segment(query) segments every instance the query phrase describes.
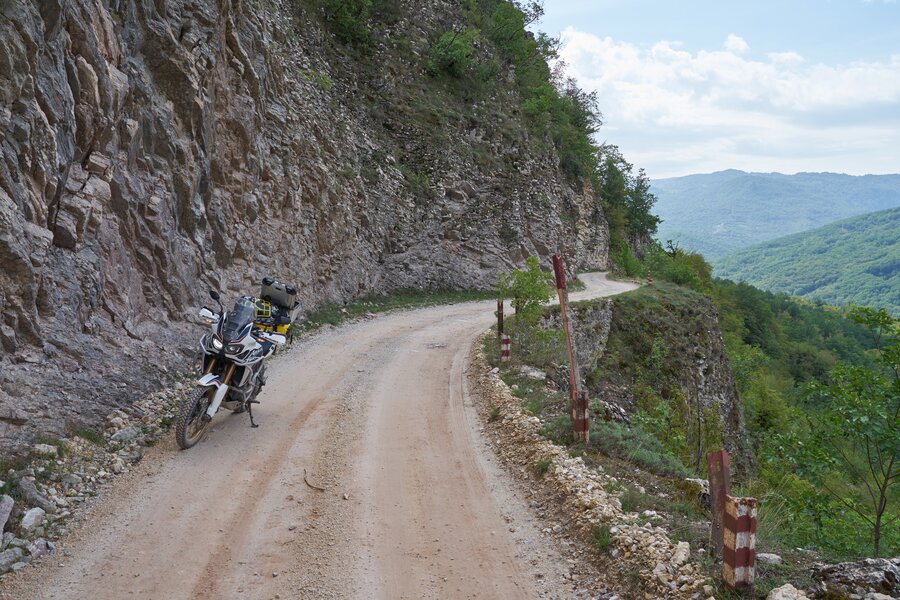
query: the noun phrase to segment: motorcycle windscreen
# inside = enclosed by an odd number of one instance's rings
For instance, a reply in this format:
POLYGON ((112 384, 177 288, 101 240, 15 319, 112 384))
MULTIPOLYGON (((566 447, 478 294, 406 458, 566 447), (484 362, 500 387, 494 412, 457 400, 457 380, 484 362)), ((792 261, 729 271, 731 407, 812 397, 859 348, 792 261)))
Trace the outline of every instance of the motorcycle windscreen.
POLYGON ((246 298, 241 298, 235 304, 232 310, 226 315, 226 319, 223 330, 223 338, 228 343, 235 341, 241 337, 246 327, 252 323, 255 315, 256 307, 255 303, 246 298))

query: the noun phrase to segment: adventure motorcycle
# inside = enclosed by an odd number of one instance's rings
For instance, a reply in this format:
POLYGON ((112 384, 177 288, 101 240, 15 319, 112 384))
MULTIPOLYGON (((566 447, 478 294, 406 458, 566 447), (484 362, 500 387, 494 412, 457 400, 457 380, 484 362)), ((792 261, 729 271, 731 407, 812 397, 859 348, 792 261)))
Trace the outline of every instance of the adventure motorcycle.
POLYGON ((210 325, 210 332, 199 339, 202 352, 202 377, 197 381, 198 389, 181 403, 175 429, 177 443, 183 449, 188 449, 199 442, 216 412, 222 407, 237 413, 248 411, 252 427, 257 427, 252 414, 252 405, 259 403, 256 398, 266 381, 264 361, 287 341, 285 334, 262 330, 255 322, 258 304, 252 298, 242 297, 236 301, 232 310, 226 313, 217 292, 210 290, 210 297, 219 304, 219 313, 203 306, 198 315, 210 325))

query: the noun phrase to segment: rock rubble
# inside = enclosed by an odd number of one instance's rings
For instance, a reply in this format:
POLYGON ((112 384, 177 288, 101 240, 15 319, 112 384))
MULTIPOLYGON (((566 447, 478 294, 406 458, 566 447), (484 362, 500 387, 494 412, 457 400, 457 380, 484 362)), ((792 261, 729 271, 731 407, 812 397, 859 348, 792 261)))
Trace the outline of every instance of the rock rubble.
POLYGON ((177 382, 172 388, 148 395, 138 401, 126 411, 117 409, 110 413, 103 422, 102 431, 83 431, 77 435, 48 444, 35 444, 29 465, 19 470, 9 469, 0 487, 14 487, 18 501, 8 494, 0 497, 0 576, 7 572, 20 570, 33 560, 56 553, 54 541, 65 534, 71 520, 84 514, 84 508, 116 474, 127 472, 133 464, 142 459, 145 447, 153 443, 163 434, 174 419, 178 404, 191 387, 177 382))
MULTIPOLYGON (((521 410, 520 402, 484 359, 480 339, 473 348, 472 365, 469 372, 485 423, 485 431, 496 453, 505 466, 520 477, 532 472, 537 461, 549 462, 549 466, 541 478, 531 484, 545 489, 558 503, 558 507, 570 521, 569 531, 589 539, 596 527, 608 527, 612 540, 607 555, 597 559, 610 561, 608 572, 633 573, 634 588, 642 590, 644 598, 699 598, 706 579, 699 567, 690 560, 690 548, 687 542, 673 543, 664 528, 654 525, 651 518, 635 513, 623 512, 619 496, 617 480, 600 469, 588 467, 580 457, 570 457, 565 449, 552 443, 540 434, 541 421, 521 410)), ((625 577, 610 584, 620 588, 625 577)))

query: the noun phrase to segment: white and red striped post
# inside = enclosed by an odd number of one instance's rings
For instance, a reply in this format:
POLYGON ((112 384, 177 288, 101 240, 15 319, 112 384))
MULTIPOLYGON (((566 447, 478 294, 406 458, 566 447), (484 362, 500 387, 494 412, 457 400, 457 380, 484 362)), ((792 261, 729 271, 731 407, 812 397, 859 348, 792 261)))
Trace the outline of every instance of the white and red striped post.
POLYGON ((757 498, 734 497, 727 495, 725 504, 723 546, 723 577, 727 585, 733 589, 752 587, 755 577, 755 537, 757 521, 757 498))
POLYGON ((510 360, 511 350, 511 341, 509 336, 505 334, 501 334, 500 354, 500 358, 501 362, 507 362, 510 360))

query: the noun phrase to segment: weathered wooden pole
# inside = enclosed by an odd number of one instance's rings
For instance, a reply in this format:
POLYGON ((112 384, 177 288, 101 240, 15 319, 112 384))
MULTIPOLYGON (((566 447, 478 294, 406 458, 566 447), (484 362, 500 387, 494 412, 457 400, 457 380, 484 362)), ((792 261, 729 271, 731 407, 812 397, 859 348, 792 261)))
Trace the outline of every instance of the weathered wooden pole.
POLYGON ((502 338, 504 331, 504 301, 502 298, 497 300, 497 311, 498 327, 497 325, 498 338, 502 338))
POLYGON ((708 474, 710 497, 710 507, 712 518, 711 526, 712 548, 716 557, 722 557, 723 543, 723 526, 725 511, 726 498, 730 492, 729 458, 725 449, 707 454, 708 466, 708 474))
POLYGON ((579 368, 576 358, 572 328, 568 313, 568 302, 565 271, 561 255, 552 255, 557 293, 559 298, 561 318, 566 340, 567 354, 569 362, 569 374, 571 413, 575 440, 587 443, 589 439, 588 408, 587 392, 579 389, 581 380, 579 368))

